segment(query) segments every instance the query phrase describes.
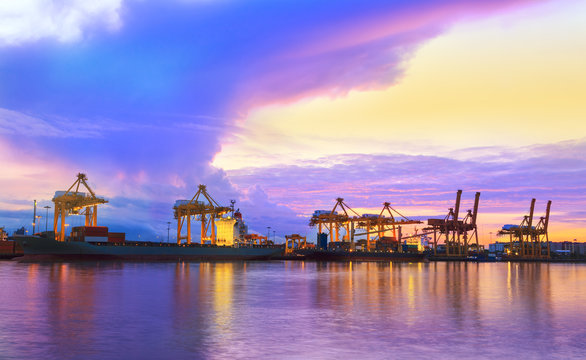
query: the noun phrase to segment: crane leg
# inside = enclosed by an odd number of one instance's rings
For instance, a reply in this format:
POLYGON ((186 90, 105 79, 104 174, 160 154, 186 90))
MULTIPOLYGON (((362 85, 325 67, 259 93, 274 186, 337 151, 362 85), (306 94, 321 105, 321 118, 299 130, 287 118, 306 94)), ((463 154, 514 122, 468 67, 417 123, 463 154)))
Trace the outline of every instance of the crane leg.
POLYGON ((187 244, 190 245, 191 243, 191 215, 188 215, 187 218, 187 244))
POLYGON ((177 223, 177 244, 179 245, 181 242, 181 233, 183 218, 182 216, 178 216, 177 223))
MULTIPOLYGON (((215 223, 214 216, 212 215, 210 220, 211 232, 211 243, 214 245, 216 245, 216 238, 215 227, 215 223)), ((268 243, 268 238, 267 240, 267 245, 268 243)))
POLYGON ((61 210, 61 226, 60 235, 60 239, 59 241, 63 242, 65 239, 65 210, 64 212, 62 208, 61 210))

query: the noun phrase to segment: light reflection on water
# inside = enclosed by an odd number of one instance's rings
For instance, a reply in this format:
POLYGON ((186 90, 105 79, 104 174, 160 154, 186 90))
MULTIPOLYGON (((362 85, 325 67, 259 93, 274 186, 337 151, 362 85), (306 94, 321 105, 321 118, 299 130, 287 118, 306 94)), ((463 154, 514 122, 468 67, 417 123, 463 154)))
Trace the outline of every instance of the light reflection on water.
POLYGON ((78 263, 23 264, 5 261, 0 263, 0 359, 50 358, 108 359, 213 358, 336 358, 343 354, 347 358, 375 359, 386 358, 580 358, 584 356, 586 329, 586 265, 576 264, 492 263, 431 263, 427 264, 274 262, 176 263, 78 263))

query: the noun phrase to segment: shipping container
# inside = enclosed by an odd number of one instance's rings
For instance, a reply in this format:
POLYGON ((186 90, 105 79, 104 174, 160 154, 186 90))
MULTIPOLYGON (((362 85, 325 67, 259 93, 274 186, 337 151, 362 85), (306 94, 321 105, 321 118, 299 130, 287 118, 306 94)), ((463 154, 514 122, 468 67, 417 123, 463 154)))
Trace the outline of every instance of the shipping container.
POLYGON ((85 236, 85 242, 89 242, 93 243, 98 242, 108 242, 108 237, 106 236, 85 236))
POLYGON ((14 252, 15 242, 13 241, 0 241, 0 253, 11 254, 14 252))
POLYGON ((381 243, 397 243, 398 241, 396 237, 386 236, 382 236, 380 240, 381 243))
POLYGON ((317 247, 320 249, 327 249, 328 243, 328 234, 326 233, 320 233, 318 234, 317 243, 317 247))
POLYGON ((20 256, 24 254, 22 249, 17 242, 10 240, 6 241, 0 241, 0 258, 10 259, 16 256, 20 256))
POLYGON ((86 226, 81 226, 77 227, 73 227, 72 230, 71 237, 82 238, 86 236, 97 236, 108 237, 108 227, 102 226, 92 226, 94 227, 86 226))
POLYGON ((125 241, 125 233, 121 232, 109 232, 108 235, 108 242, 113 243, 124 243, 125 241))

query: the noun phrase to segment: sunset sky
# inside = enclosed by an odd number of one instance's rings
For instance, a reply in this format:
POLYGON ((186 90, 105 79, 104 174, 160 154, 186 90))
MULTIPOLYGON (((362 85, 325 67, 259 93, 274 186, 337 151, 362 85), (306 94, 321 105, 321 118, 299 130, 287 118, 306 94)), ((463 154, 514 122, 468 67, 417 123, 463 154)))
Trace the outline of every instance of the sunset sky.
MULTIPOLYGON (((132 0, 77 1, 23 0, 0 3, 0 224, 11 232, 22 225, 31 228, 33 200, 48 206, 55 191, 68 189, 78 172, 86 173, 95 192, 111 201, 99 211, 99 223, 142 239, 167 238, 167 221, 173 222, 172 207, 175 199, 191 199, 200 184, 206 184, 213 197, 224 205, 234 198, 251 230, 265 234, 269 225, 279 237, 292 233, 315 234, 306 224, 315 209, 331 209, 339 196, 359 212, 374 213, 387 201, 404 214, 414 218, 443 217, 454 202, 456 191, 462 188, 465 209, 471 206, 476 190, 481 192, 479 228, 482 243, 487 243, 503 224, 519 224, 533 197, 537 199, 536 216, 543 216, 547 200, 553 200, 550 240, 586 240, 586 0, 529 1, 525 0, 464 1, 460 0, 363 1, 177 0, 162 1, 132 0)), ((73 226, 83 224, 80 217, 68 220, 73 226)))

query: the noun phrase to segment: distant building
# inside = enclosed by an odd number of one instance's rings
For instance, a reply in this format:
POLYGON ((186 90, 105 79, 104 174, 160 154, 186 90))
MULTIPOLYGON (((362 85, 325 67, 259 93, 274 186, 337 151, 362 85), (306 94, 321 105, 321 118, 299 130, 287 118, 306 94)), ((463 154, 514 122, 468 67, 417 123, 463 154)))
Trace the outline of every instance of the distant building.
MULTIPOLYGON (((550 251, 552 254, 565 255, 575 255, 582 256, 586 255, 586 242, 580 242, 565 241, 561 242, 550 242, 550 251)), ((496 242, 489 245, 489 255, 495 255, 500 256, 507 252, 509 246, 509 242, 496 242)))
POLYGON ((0 241, 6 241, 7 239, 7 234, 4 229, 4 227, 0 227, 0 241))
POLYGON ((550 242, 550 251, 553 253, 557 253, 561 255, 586 255, 586 242, 577 242, 565 241, 563 242, 550 242))
POLYGON ((489 244, 489 253, 501 254, 505 252, 505 246, 509 244, 507 243, 495 242, 497 243, 489 244))

